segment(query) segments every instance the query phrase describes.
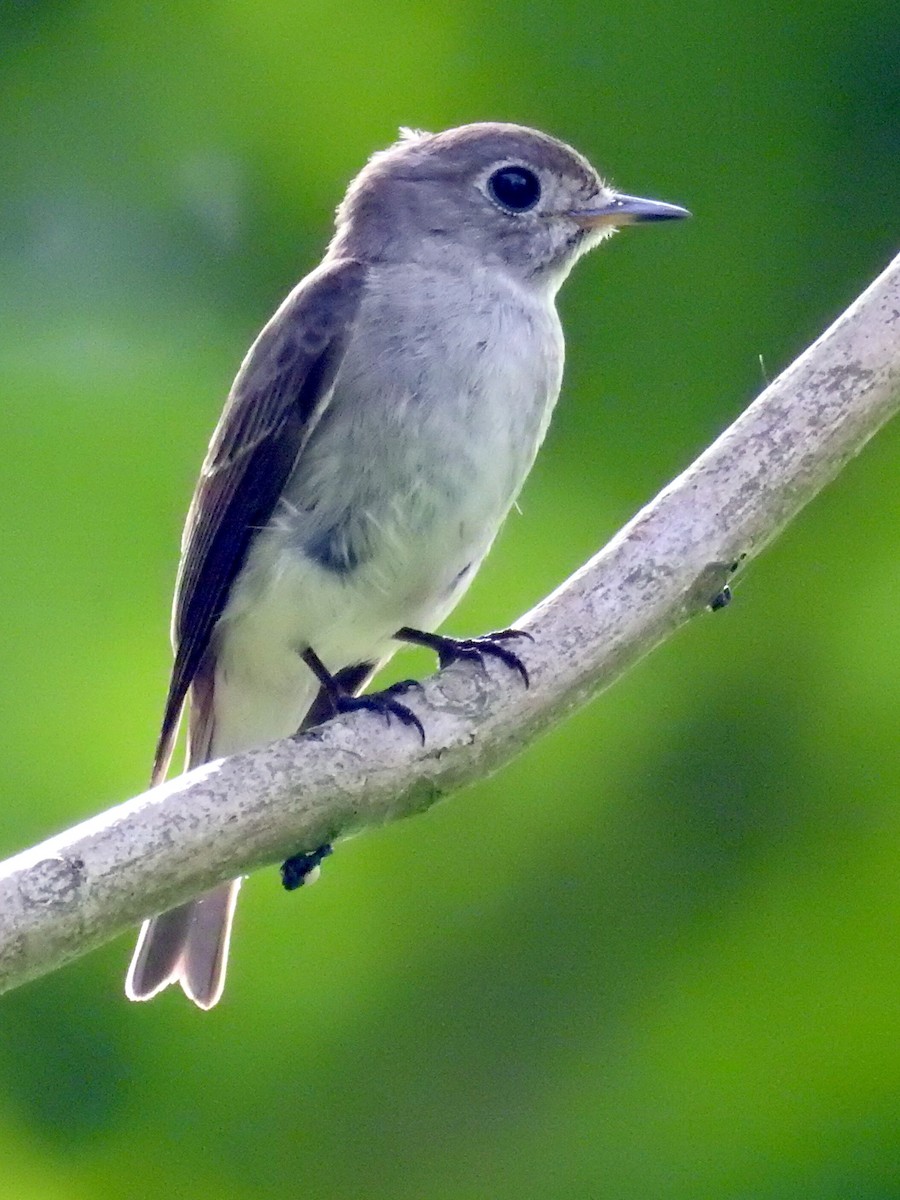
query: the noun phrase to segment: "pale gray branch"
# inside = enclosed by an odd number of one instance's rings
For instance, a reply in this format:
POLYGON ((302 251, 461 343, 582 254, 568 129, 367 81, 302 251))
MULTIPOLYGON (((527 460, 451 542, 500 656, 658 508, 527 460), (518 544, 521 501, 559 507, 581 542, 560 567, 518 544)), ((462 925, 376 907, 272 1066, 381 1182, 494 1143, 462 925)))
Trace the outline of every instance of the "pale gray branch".
POLYGON ((118 806, 0 865, 0 990, 6 990, 84 953, 138 921, 223 880, 370 826, 419 812, 450 792, 499 768, 535 737, 587 701, 691 616, 702 611, 728 579, 731 564, 760 550, 864 445, 900 405, 900 256, 828 331, 785 371, 705 453, 630 522, 605 548, 518 623, 536 639, 519 645, 532 679, 528 690, 504 667, 455 666, 426 681, 423 695, 409 698, 429 734, 424 748, 413 731, 364 712, 339 719, 305 735, 207 765, 118 806))

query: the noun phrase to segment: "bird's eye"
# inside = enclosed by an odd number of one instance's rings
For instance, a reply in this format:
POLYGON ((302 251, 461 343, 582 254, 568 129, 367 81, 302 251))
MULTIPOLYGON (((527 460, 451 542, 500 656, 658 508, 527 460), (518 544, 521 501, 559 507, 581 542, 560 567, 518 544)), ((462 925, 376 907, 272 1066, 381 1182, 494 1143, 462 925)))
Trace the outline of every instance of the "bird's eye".
POLYGON ((495 171, 490 177, 487 185, 490 196, 503 208, 510 212, 519 213, 530 210, 537 204, 541 194, 541 186, 537 175, 525 166, 506 166, 495 171))

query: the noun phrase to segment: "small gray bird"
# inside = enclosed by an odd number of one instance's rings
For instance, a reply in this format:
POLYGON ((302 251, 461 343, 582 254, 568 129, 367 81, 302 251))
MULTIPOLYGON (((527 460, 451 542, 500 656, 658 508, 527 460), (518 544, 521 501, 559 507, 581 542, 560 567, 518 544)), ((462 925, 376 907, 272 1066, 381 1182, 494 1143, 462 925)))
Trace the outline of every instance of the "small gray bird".
MULTIPOLYGON (((411 710, 389 694, 358 696, 401 641, 432 647, 442 661, 492 654, 525 673, 519 658, 504 644, 515 630, 460 642, 433 633, 467 590, 523 484, 546 431, 561 385, 564 345, 554 297, 577 259, 624 224, 687 217, 684 208, 615 192, 574 149, 541 132, 510 124, 480 123, 433 134, 403 130, 399 142, 374 155, 352 183, 337 211, 336 231, 321 264, 291 292, 259 335, 237 375, 203 465, 186 521, 174 605, 174 666, 152 774, 154 784, 165 777, 183 709, 188 708, 188 767, 264 744, 354 707, 376 706, 421 729, 411 710)), ((128 998, 145 1001, 175 980, 200 1008, 211 1008, 222 993, 238 879, 144 923, 126 980, 128 998)), ((284 865, 286 886, 298 883, 328 847, 284 865)))

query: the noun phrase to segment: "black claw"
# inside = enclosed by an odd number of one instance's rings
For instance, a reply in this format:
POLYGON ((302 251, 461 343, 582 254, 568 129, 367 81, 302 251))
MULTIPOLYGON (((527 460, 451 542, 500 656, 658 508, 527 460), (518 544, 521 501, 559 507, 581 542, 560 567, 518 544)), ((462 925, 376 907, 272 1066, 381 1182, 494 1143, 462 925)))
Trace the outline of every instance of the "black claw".
POLYGON ((322 860, 332 854, 334 848, 329 844, 325 844, 312 852, 295 855, 285 861, 280 868, 283 887, 289 891, 295 890, 307 882, 309 876, 322 860))
MULTIPOLYGON (((714 612, 722 610, 730 604, 733 598, 733 594, 729 585, 725 583, 720 591, 715 594, 709 602, 709 608, 714 612)), ((726 567, 730 574, 734 574, 739 568, 743 562, 747 557, 747 553, 742 553, 726 567)))
POLYGON ((485 666, 485 656, 493 656, 510 668, 518 672, 526 688, 531 684, 527 669, 518 655, 497 643, 494 639, 497 635, 485 637, 455 641, 438 649, 439 664, 442 668, 460 660, 476 661, 484 670, 485 666))
POLYGON ((335 708, 337 713, 346 713, 363 710, 381 713, 389 726, 391 717, 396 717, 402 724, 416 729, 424 746, 426 740, 424 726, 414 712, 407 706, 393 699, 390 694, 391 688, 383 692, 355 697, 351 696, 342 696, 335 699, 335 708))
POLYGON ((329 672, 312 648, 308 647, 302 655, 304 661, 319 681, 333 715, 363 710, 381 713, 389 725, 391 716, 397 717, 403 724, 416 728, 424 745, 425 731, 420 720, 409 707, 392 698, 392 693, 418 686, 415 681, 404 681, 380 693, 358 696, 344 690, 341 684, 341 674, 336 675, 329 672))
POLYGON ((382 690, 382 694, 391 696, 402 695, 411 691, 415 691, 420 695, 424 695, 424 686, 419 680, 411 679, 406 679, 393 684, 382 690))
POLYGON ((726 607, 731 603, 732 597, 730 586, 726 585, 709 601, 709 607, 713 612, 718 611, 726 607))
POLYGON ((469 639, 458 639, 420 631, 405 627, 395 635, 398 639, 431 648, 437 655, 441 668, 458 661, 472 661, 485 668, 485 656, 493 656, 520 675, 526 688, 531 684, 526 666, 517 654, 501 644, 505 640, 524 638, 533 642, 533 636, 525 630, 508 629, 469 639))

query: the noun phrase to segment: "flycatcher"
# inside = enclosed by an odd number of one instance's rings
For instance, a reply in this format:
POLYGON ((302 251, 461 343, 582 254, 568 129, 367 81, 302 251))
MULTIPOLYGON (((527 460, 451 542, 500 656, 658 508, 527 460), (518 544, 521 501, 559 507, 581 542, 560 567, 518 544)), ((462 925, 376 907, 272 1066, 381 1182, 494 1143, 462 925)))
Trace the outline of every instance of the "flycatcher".
MULTIPOLYGON (((265 744, 355 706, 378 706, 421 730, 417 717, 392 695, 358 696, 371 677, 404 640, 434 648, 441 662, 491 653, 525 673, 507 642, 515 630, 460 642, 434 633, 468 588, 525 480, 548 426, 561 384, 565 346, 554 297, 577 259, 623 225, 688 216, 684 208, 618 193, 574 149, 541 132, 510 124, 480 123, 433 134, 404 131, 398 143, 374 155, 352 182, 337 211, 336 231, 320 265, 289 294, 252 345, 237 375, 210 445, 188 513, 174 601, 174 666, 152 774, 154 784, 165 778, 182 713, 187 708, 188 767, 265 744)), ((144 922, 125 985, 128 998, 145 1001, 176 980, 198 1007, 209 1009, 222 992, 239 879, 144 922)))

